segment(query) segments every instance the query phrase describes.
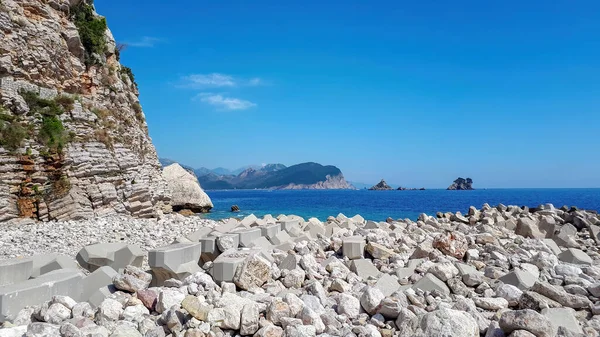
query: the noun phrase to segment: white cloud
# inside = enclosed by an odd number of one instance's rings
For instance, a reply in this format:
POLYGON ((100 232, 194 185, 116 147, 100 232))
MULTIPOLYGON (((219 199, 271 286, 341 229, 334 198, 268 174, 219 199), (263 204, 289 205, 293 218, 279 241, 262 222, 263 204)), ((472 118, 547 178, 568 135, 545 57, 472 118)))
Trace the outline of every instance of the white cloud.
POLYGON ((254 78, 253 78, 248 81, 248 85, 253 86, 258 86, 263 84, 263 80, 260 78, 256 77, 254 78))
POLYGON ((256 106, 256 104, 252 102, 246 100, 235 98, 230 97, 226 97, 221 94, 209 93, 202 93, 198 95, 197 94, 196 99, 198 99, 202 102, 225 110, 245 110, 256 106))
POLYGON ((255 77, 248 79, 240 78, 230 75, 219 73, 211 73, 209 74, 193 74, 182 77, 180 86, 184 87, 205 89, 208 88, 234 87, 255 86, 259 86, 265 84, 261 78, 255 77))
POLYGON ((214 73, 210 74, 194 74, 187 76, 183 78, 184 85, 190 87, 199 87, 203 88, 212 87, 233 87, 237 85, 236 80, 232 76, 218 73, 214 73))
POLYGON ((162 42, 162 39, 151 37, 145 36, 140 39, 141 40, 129 42, 125 42, 125 45, 132 47, 150 48, 155 46, 158 43, 162 42))

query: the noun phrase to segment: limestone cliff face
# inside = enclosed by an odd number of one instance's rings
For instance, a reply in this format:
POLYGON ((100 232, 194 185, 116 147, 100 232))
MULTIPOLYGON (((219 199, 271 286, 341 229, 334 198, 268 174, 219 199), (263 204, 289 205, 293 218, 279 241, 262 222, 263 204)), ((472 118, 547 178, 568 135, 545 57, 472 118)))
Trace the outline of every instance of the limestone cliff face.
POLYGON ((278 187, 275 189, 350 189, 354 190, 356 188, 346 181, 343 175, 341 173, 335 176, 327 175, 326 180, 322 181, 312 184, 291 184, 284 186, 278 187))
POLYGON ((92 5, 78 0, 0 0, 0 111, 0 221, 26 217, 43 220, 87 218, 117 213, 145 217, 154 217, 169 209, 170 197, 154 147, 149 137, 145 117, 139 104, 137 87, 130 70, 119 63, 117 46, 110 30, 102 26, 104 19, 96 14, 92 5), (80 25, 91 23, 91 30, 82 32, 80 25))

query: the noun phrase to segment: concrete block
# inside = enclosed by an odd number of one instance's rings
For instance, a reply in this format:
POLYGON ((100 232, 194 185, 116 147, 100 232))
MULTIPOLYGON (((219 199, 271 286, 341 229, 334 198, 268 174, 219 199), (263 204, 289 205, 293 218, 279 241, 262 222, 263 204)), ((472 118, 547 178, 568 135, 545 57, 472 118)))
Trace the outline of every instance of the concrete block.
POLYGON ((198 242, 203 238, 208 237, 213 230, 212 228, 208 227, 204 227, 188 235, 187 238, 192 242, 198 242))
POLYGON ((563 308, 545 308, 541 310, 542 315, 546 316, 549 320, 553 326, 553 331, 557 331, 559 327, 563 327, 575 334, 582 334, 583 331, 576 317, 576 313, 574 309, 565 307, 563 308))
POLYGON ((215 260, 220 253, 217 244, 217 237, 212 236, 210 237, 205 237, 200 239, 199 242, 201 245, 201 263, 204 263, 215 260))
POLYGON ((325 232, 324 236, 329 237, 333 236, 333 235, 341 230, 341 229, 338 225, 334 223, 331 223, 325 226, 325 232))
POLYGON ((104 300, 110 297, 112 297, 110 296, 118 290, 112 284, 100 288, 95 291, 86 301, 89 302, 92 307, 96 308, 100 306, 104 300))
POLYGON ((273 224, 268 224, 262 227, 260 227, 261 233, 262 236, 265 237, 270 240, 275 237, 275 236, 281 232, 281 224, 277 223, 273 224))
POLYGON ((231 231, 235 228, 239 226, 240 224, 237 220, 233 219, 229 219, 226 223, 221 224, 218 226, 214 228, 214 230, 220 233, 227 233, 231 231))
POLYGON ((365 223, 365 219, 360 215, 358 214, 354 216, 351 219, 354 223, 363 224, 365 223))
POLYGON ((260 220, 253 214, 250 215, 245 217, 241 222, 241 224, 247 227, 249 227, 253 225, 258 220, 260 220))
POLYGON ((219 249, 219 251, 223 252, 230 249, 238 248, 239 246, 239 240, 240 238, 238 233, 226 233, 228 234, 223 234, 218 237, 216 242, 219 249))
POLYGON ((171 244, 186 243, 191 243, 193 242, 186 237, 180 236, 178 237, 176 237, 171 244))
POLYGON ((249 227, 262 227, 267 225, 267 222, 265 220, 258 218, 260 219, 258 219, 249 227))
POLYGON ((293 238, 292 241, 296 243, 303 241, 312 241, 312 240, 309 236, 305 234, 302 234, 297 237, 293 238))
POLYGON ((33 262, 31 259, 17 258, 16 259, 0 260, 0 286, 3 286, 20 282, 28 280, 31 276, 33 271, 33 262))
POLYGON ((124 243, 102 243, 84 247, 84 248, 79 251, 76 258, 78 263, 85 269, 91 272, 103 266, 108 266, 118 271, 128 265, 132 265, 141 268, 145 254, 138 246, 132 245, 128 245, 124 243))
POLYGON ((342 222, 346 221, 348 218, 343 213, 339 213, 336 217, 336 220, 341 223, 342 222))
POLYGON ((325 230, 324 226, 320 223, 308 222, 304 229, 304 232, 308 234, 311 238, 315 239, 318 238, 318 234, 323 235, 325 234, 325 230))
POLYGON ((172 278, 182 280, 188 276, 202 270, 198 264, 202 252, 200 243, 178 243, 180 244, 171 245, 153 250, 149 252, 149 257, 148 261, 153 273, 153 280, 157 285, 162 285, 165 280, 172 278))
POLYGON ((295 219, 288 219, 284 220, 281 220, 277 222, 281 225, 282 230, 288 231, 291 235, 293 235, 291 231, 296 232, 296 230, 300 231, 300 221, 295 219))
POLYGON ((426 291, 431 292, 435 290, 443 294, 448 295, 450 294, 450 290, 446 284, 438 278, 431 273, 427 273, 426 275, 413 285, 412 289, 421 289, 422 291, 426 291))
POLYGON ((273 248, 278 249, 287 252, 287 251, 295 249, 294 248, 294 243, 290 242, 286 242, 284 243, 276 246, 273 248))
POLYGON ((265 237, 259 237, 250 243, 249 247, 254 248, 268 249, 273 247, 272 243, 265 237))
POLYGON ((367 221, 364 227, 364 229, 378 229, 379 227, 377 223, 373 221, 369 220, 370 221, 367 221))
POLYGON ((38 255, 28 258, 33 261, 33 271, 31 277, 35 278, 55 270, 66 269, 75 269, 80 268, 78 264, 72 257, 64 255, 58 254, 52 254, 38 255))
POLYGON ((340 224, 340 227, 343 228, 353 231, 357 229, 357 228, 356 224, 352 221, 350 220, 346 220, 340 224))
POLYGON ((379 270, 374 266, 371 260, 367 259, 356 259, 351 261, 350 270, 355 273, 364 280, 366 280, 370 277, 377 278, 380 274, 379 270))
POLYGON ((211 274, 214 280, 218 285, 222 282, 233 282, 234 277, 237 269, 243 262, 250 253, 250 249, 245 251, 236 249, 232 249, 222 253, 221 255, 214 260, 212 269, 211 270, 211 274))
POLYGON ((529 272, 521 269, 514 269, 513 271, 499 278, 499 281, 503 282, 503 283, 512 285, 523 291, 527 290, 533 286, 537 280, 537 277, 529 272))
POLYGON ((593 261, 592 261, 591 257, 581 250, 576 248, 569 248, 563 252, 558 255, 558 259, 563 262, 575 264, 580 265, 591 265, 593 261))
POLYGON ((399 290, 400 286, 399 282, 397 277, 387 274, 383 274, 378 280, 375 285, 374 287, 380 290, 383 294, 386 297, 390 295, 399 290))
POLYGON ((37 278, 14 284, 0 287, 0 323, 14 319, 20 310, 27 306, 33 306, 51 300, 53 296, 58 295, 68 296, 77 301, 81 301, 83 273, 72 269, 59 270, 48 273, 37 278))
POLYGON ((358 259, 363 258, 365 248, 366 244, 365 238, 360 236, 353 236, 351 237, 347 237, 343 239, 342 247, 343 255, 350 259, 358 259))
POLYGON ((271 238, 270 239, 271 243, 275 245, 280 245, 284 243, 288 242, 292 239, 290 235, 285 231, 281 231, 271 238))
MULTIPOLYGON (((251 243, 262 236, 262 232, 261 228, 259 228, 255 227, 255 228, 246 229, 241 231, 235 231, 239 236, 239 246, 242 247, 251 247, 251 243)), ((238 247, 233 247, 236 248, 238 247)))
POLYGON ((108 266, 104 266, 99 268, 92 273, 85 277, 82 281, 82 290, 81 301, 88 301, 96 292, 105 287, 112 286, 114 277, 118 275, 117 271, 108 266))

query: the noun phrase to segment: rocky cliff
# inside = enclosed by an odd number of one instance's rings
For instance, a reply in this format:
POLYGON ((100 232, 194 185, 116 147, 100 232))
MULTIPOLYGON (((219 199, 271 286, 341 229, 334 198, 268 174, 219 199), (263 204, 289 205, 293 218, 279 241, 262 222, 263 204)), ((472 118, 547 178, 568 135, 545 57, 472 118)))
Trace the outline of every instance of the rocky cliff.
POLYGON ((79 0, 0 0, 0 163, 0 221, 23 217, 43 220, 58 219, 77 219, 116 213, 145 217, 154 217, 165 211, 170 211, 169 194, 154 147, 149 137, 145 117, 138 99, 138 90, 131 70, 119 64, 119 50, 104 18, 98 15, 92 4, 79 0))

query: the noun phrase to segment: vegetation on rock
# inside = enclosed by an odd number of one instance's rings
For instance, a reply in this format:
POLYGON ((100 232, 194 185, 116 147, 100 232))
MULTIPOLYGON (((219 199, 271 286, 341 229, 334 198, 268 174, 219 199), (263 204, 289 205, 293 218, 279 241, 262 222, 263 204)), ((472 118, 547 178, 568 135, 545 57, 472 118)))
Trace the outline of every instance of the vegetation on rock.
POLYGON ((86 52, 85 57, 85 63, 88 67, 92 65, 97 64, 99 60, 93 55, 103 55, 107 50, 105 34, 107 27, 106 19, 95 15, 93 6, 83 1, 81 3, 71 8, 71 17, 78 29, 81 40, 86 52))
MULTIPOLYGON (((60 105, 57 99, 45 99, 40 97, 38 93, 31 91, 24 91, 20 93, 23 98, 26 102, 29 108, 29 114, 32 115, 38 113, 44 116, 54 116, 61 115, 65 111, 62 103, 60 105)), ((71 106, 73 103, 71 101, 71 106)))
POLYGON ((67 144, 69 139, 68 135, 65 131, 64 125, 60 119, 56 116, 44 116, 42 120, 42 125, 39 132, 38 137, 41 143, 45 145, 51 152, 56 152, 61 153, 63 148, 67 144))
POLYGON ((69 136, 62 122, 58 116, 63 114, 67 110, 72 110, 74 105, 74 99, 67 96, 58 96, 53 99, 49 99, 41 98, 38 93, 30 91, 25 91, 20 93, 28 105, 30 115, 41 114, 41 126, 38 133, 38 141, 46 147, 48 152, 60 153, 69 140, 69 136))
POLYGON ((3 108, 0 107, 0 146, 12 152, 16 151, 21 145, 23 141, 27 136, 27 131, 19 122, 16 117, 9 115, 4 112, 3 108))
POLYGON ((120 71, 123 76, 127 76, 136 88, 137 88, 137 84, 135 80, 135 77, 131 69, 131 68, 125 66, 121 66, 121 70, 120 71))

